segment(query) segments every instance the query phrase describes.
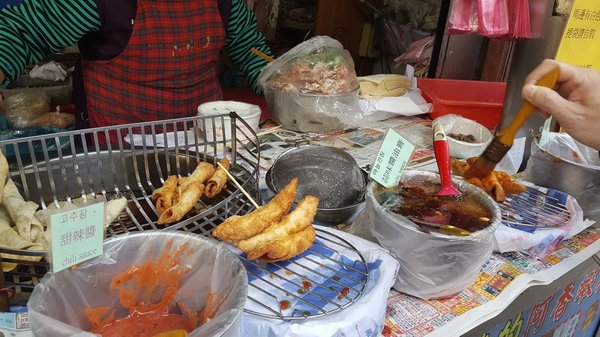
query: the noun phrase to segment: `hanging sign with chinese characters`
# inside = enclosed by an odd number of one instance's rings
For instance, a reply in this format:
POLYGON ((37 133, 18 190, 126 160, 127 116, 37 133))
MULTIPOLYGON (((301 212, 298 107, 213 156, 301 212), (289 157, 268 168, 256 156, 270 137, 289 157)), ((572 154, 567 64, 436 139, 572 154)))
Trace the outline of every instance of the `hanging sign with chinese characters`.
POLYGON ((410 159, 415 147, 398 133, 392 129, 389 129, 384 139, 374 163, 370 175, 371 178, 387 188, 395 187, 399 183, 402 173, 404 170, 410 159))
POLYGON ((557 60, 565 62, 581 67, 594 69, 600 72, 600 1, 596 0, 575 0, 572 10, 562 37, 556 57, 557 60))
POLYGON ((104 229, 104 203, 95 203, 83 207, 61 213, 51 215, 52 253, 52 271, 55 273, 87 260, 101 255, 103 251, 104 229))

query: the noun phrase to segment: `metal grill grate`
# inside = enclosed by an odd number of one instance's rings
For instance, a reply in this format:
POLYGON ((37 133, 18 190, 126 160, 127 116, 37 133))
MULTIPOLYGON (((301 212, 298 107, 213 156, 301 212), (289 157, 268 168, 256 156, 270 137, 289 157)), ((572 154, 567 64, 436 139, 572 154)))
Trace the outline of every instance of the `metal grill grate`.
POLYGON ((317 238, 312 247, 298 257, 288 261, 271 263, 262 263, 245 259, 244 255, 240 256, 249 274, 249 283, 248 298, 245 309, 249 313, 263 317, 290 320, 304 319, 314 317, 318 317, 337 312, 357 301, 365 290, 368 282, 368 267, 362 255, 348 242, 342 238, 330 232, 317 228, 317 238))
POLYGON ((565 207, 566 195, 562 193, 555 195, 549 195, 547 189, 539 189, 528 186, 527 190, 520 194, 507 195, 507 201, 498 204, 502 212, 502 222, 507 226, 529 232, 533 232, 538 228, 553 228, 561 226, 570 220, 572 216, 568 209, 565 207))

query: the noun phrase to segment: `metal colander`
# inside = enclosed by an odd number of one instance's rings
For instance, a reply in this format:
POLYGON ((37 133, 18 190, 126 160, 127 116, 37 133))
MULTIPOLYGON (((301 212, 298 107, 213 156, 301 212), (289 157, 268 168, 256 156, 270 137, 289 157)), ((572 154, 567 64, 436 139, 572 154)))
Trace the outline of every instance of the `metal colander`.
POLYGON ((320 198, 319 209, 335 209, 358 204, 364 200, 366 177, 352 156, 342 150, 330 147, 314 145, 307 145, 290 149, 280 155, 273 165, 267 178, 267 183, 277 193, 295 177, 299 179, 296 203, 308 194, 320 198))

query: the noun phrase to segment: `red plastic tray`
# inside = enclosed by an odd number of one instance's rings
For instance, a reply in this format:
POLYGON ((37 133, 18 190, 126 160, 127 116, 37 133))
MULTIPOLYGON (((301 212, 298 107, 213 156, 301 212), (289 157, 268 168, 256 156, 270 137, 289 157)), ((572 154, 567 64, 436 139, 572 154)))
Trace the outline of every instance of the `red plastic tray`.
POLYGON ((429 115, 433 119, 443 115, 452 114, 456 114, 474 120, 490 129, 494 129, 499 124, 502 112, 506 86, 506 82, 491 82, 459 80, 418 78, 418 85, 425 100, 433 105, 429 115))

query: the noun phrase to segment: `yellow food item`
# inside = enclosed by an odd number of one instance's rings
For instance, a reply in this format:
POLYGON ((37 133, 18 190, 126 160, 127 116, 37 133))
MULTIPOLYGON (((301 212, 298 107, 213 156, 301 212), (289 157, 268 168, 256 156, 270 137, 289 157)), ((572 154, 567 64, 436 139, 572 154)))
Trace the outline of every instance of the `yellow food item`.
POLYGON ((186 331, 181 329, 180 330, 176 330, 170 331, 165 332, 154 335, 153 337, 187 337, 188 335, 186 331))
POLYGON ((393 75, 373 75, 359 78, 359 84, 360 88, 359 95, 362 98, 370 98, 393 97, 401 96, 405 94, 410 86, 410 81, 407 76, 393 75))

